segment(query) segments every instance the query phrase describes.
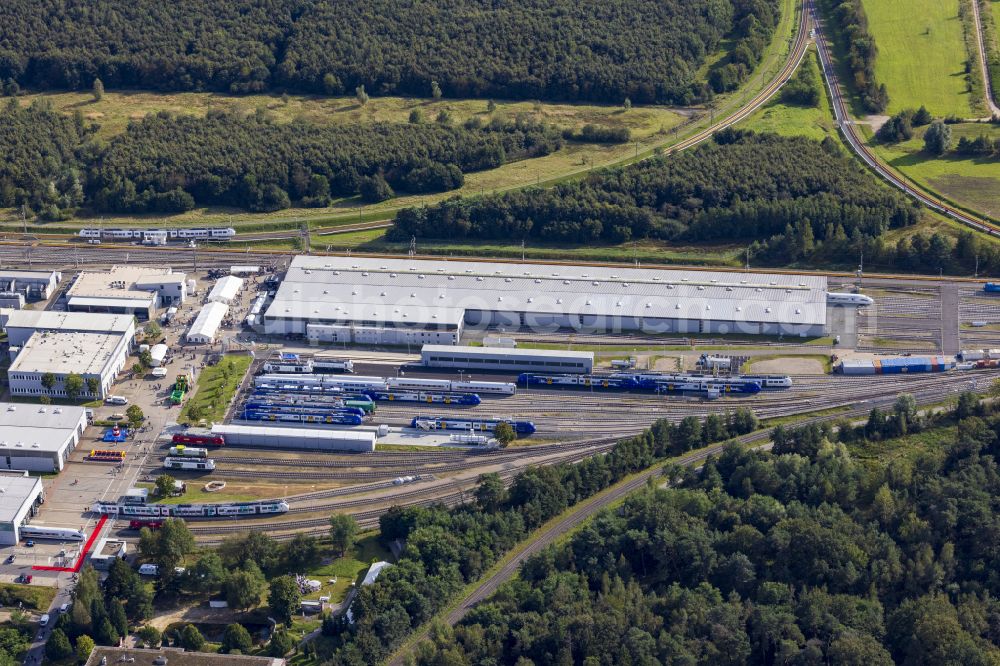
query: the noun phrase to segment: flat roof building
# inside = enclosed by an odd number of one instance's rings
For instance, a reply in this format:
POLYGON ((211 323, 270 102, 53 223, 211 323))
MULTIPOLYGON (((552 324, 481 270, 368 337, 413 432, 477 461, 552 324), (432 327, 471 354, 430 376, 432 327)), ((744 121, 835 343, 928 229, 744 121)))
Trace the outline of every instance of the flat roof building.
POLYGON ((345 430, 330 428, 320 428, 273 426, 263 426, 233 423, 228 425, 218 424, 212 426, 212 434, 223 435, 227 444, 265 448, 278 448, 365 452, 374 452, 377 433, 369 430, 345 430))
POLYGON ((90 555, 90 561, 94 568, 100 570, 109 570, 115 559, 125 559, 127 555, 127 544, 124 540, 107 537, 100 540, 90 555))
POLYGON ((141 319, 151 319, 155 309, 161 306, 184 302, 186 298, 186 274, 174 272, 171 268, 154 268, 142 266, 115 266, 108 272, 81 272, 67 292, 67 308, 73 311, 131 314, 141 319))
POLYGON ((823 335, 826 331, 826 277, 735 272, 398 259, 375 259, 354 257, 296 256, 264 317, 264 333, 302 335, 315 342, 340 342, 457 344, 464 328, 551 331, 677 333, 823 335))
POLYGON ((7 371, 12 395, 29 396, 47 395, 53 397, 66 398, 65 379, 72 374, 79 375, 85 382, 77 397, 102 399, 108 395, 115 378, 126 366, 131 337, 121 333, 102 333, 51 331, 35 331, 23 345, 7 371), (42 383, 45 376, 50 373, 55 376, 55 385, 49 389, 42 383), (96 380, 96 386, 91 387, 91 378, 96 380))
POLYGON ((235 299, 243 285, 244 280, 235 276, 229 275, 219 279, 208 294, 207 300, 211 302, 219 302, 228 305, 235 299))
POLYGON ((188 332, 186 338, 188 342, 196 344, 211 344, 215 342, 218 331, 229 309, 228 305, 217 301, 207 303, 200 311, 188 332))
POLYGON ((15 292, 23 294, 29 300, 47 300, 55 291, 58 284, 62 278, 62 274, 57 271, 30 271, 0 270, 0 292, 15 292))
POLYGON ((127 661, 131 666, 285 666, 286 660, 281 658, 202 652, 190 652, 180 648, 139 649, 97 646, 92 651, 85 666, 98 666, 103 662, 110 666, 127 661))
POLYGON ((26 471, 0 471, 0 545, 16 545, 20 540, 20 527, 37 513, 37 509, 43 500, 43 486, 40 478, 29 476, 26 471))
POLYGON ((78 444, 87 425, 86 411, 84 407, 6 403, 0 403, 0 469, 27 470, 35 472, 57 472, 62 470, 69 455, 78 444))
POLYGON ((20 310, 0 309, 0 326, 7 332, 9 344, 16 346, 23 345, 35 331, 66 332, 80 332, 122 334, 132 340, 135 334, 135 321, 133 316, 97 313, 75 312, 64 312, 41 310, 20 310))
POLYGON ((448 345, 423 345, 421 352, 421 361, 424 366, 435 368, 445 368, 474 369, 501 372, 534 372, 579 373, 589 374, 593 371, 594 359, 594 352, 558 351, 491 347, 463 347, 448 345))

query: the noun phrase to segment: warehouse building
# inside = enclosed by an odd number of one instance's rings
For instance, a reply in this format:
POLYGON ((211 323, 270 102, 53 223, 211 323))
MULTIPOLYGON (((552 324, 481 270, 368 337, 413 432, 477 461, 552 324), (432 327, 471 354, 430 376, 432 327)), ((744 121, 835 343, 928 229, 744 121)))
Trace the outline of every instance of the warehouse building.
POLYGON ((10 346, 22 346, 35 331, 101 333, 122 334, 130 341, 135 337, 135 320, 133 316, 96 313, 48 311, 44 310, 18 310, 0 309, 0 326, 6 331, 10 346))
POLYGON ((83 407, 0 403, 0 469, 13 470, 29 470, 35 472, 57 472, 62 470, 69 455, 77 446, 87 425, 86 411, 83 407))
POLYGON ((228 305, 220 302, 209 302, 201 309, 186 336, 187 341, 194 344, 211 344, 215 342, 218 331, 229 309, 228 305))
POLYGON ((22 293, 16 292, 0 292, 0 308, 9 309, 20 310, 24 308, 26 303, 25 297, 22 293))
POLYGON ((426 260, 296 256, 264 317, 264 329, 267 334, 305 336, 312 342, 349 342, 375 344, 458 344, 464 329, 601 332, 640 331, 648 333, 773 334, 815 336, 827 333, 826 277, 747 273, 426 260))
POLYGON ((375 451, 376 432, 372 430, 345 430, 329 428, 313 428, 232 424, 226 425, 218 424, 212 426, 212 434, 223 436, 227 444, 263 448, 303 449, 314 450, 360 452, 369 453, 375 451))
POLYGON ((0 471, 0 545, 16 545, 20 540, 20 529, 23 524, 36 515, 39 506, 44 500, 42 483, 40 477, 30 477, 26 471, 0 471))
POLYGON ((56 290, 58 284, 62 278, 62 274, 57 271, 26 271, 0 270, 0 292, 11 293, 20 293, 28 300, 47 300, 56 290))
POLYGON ((209 293, 207 300, 210 302, 217 302, 230 305, 239 293, 244 281, 240 278, 230 275, 222 278, 218 280, 209 293))
POLYGON ((85 383, 78 397, 104 399, 109 393, 116 375, 125 368, 132 337, 121 333, 66 332, 35 331, 23 345, 7 371, 11 395, 34 396, 46 395, 51 397, 66 398, 65 381, 69 375, 79 375, 85 383), (54 375, 55 382, 51 389, 42 384, 48 374, 54 375), (90 379, 95 379, 97 392, 91 390, 90 379))
POLYGON ((461 347, 446 345, 423 345, 421 352, 421 362, 424 366, 434 368, 454 368, 470 370, 521 372, 589 373, 593 372, 594 352, 554 351, 508 348, 461 347))
POLYGON ((110 272, 81 272, 67 292, 67 307, 69 311, 131 314, 142 320, 151 320, 156 309, 162 306, 185 303, 187 293, 186 274, 174 272, 171 268, 155 268, 140 266, 113 266, 110 272))

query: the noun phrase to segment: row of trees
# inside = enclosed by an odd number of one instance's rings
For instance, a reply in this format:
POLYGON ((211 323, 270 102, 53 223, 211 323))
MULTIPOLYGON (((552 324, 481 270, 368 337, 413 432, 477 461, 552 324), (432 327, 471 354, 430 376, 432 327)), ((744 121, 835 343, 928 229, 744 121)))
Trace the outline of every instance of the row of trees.
POLYGON ((758 422, 751 411, 742 409, 735 412, 711 415, 703 421, 691 416, 677 425, 662 419, 641 435, 620 441, 608 454, 592 457, 575 464, 563 464, 530 469, 518 475, 507 489, 498 474, 485 474, 474 492, 475 503, 448 510, 444 506, 392 508, 380 519, 381 538, 387 542, 405 540, 406 547, 397 565, 384 571, 374 584, 360 589, 352 604, 353 624, 340 617, 326 619, 322 631, 331 638, 332 653, 318 655, 333 665, 379 663, 416 627, 433 616, 463 585, 479 577, 493 562, 539 525, 568 507, 664 457, 678 455, 717 437, 722 439, 754 430, 758 422))
POLYGON ((847 54, 846 63, 853 76, 853 83, 867 112, 880 113, 888 107, 889 95, 885 85, 877 82, 875 75, 875 63, 878 53, 874 38, 869 29, 868 20, 862 0, 826 0, 832 9, 835 25, 847 54))
POLYGON ((708 82, 714 93, 722 93, 734 90, 749 77, 753 70, 759 63, 771 39, 774 30, 780 18, 780 3, 773 0, 739 0, 733 3, 735 28, 731 36, 735 39, 735 45, 729 53, 712 67, 709 73, 708 82))
MULTIPOLYGON (((1000 420, 967 394, 952 413, 933 419, 937 445, 883 458, 854 459, 830 430, 808 429, 796 437, 803 445, 763 453, 732 444, 698 470, 669 470, 679 487, 671 489, 648 488, 618 509, 601 514, 563 544, 549 548, 525 562, 519 578, 473 609, 455 629, 439 628, 417 651, 418 666, 446 663, 499 664, 856 664, 860 666, 990 664, 1000 658, 1000 582, 994 572, 1000 561, 1000 520, 995 507, 1000 485, 998 470, 1000 420)), ((916 418, 905 398, 891 411, 896 419, 916 418)))
POLYGON ((350 93, 362 86, 369 94, 579 100, 619 103, 626 98, 642 103, 677 102, 686 105, 709 93, 697 73, 706 56, 716 51, 723 37, 732 34, 737 45, 723 70, 753 67, 776 22, 778 3, 774 0, 729 0, 686 2, 679 0, 530 0, 502 5, 474 0, 453 0, 440 8, 399 0, 327 2, 320 0, 251 0, 247 2, 169 3, 140 0, 123 5, 112 0, 8 0, 0 5, 0 79, 14 85, 47 88, 90 89, 97 78, 108 88, 148 88, 160 90, 218 90, 238 93, 285 89, 328 95, 350 93))
POLYGON ((333 198, 366 193, 374 180, 389 188, 414 193, 446 191, 462 186, 465 173, 494 168, 509 161, 545 155, 561 147, 563 139, 557 130, 521 117, 510 121, 473 122, 459 128, 446 123, 380 123, 368 125, 323 125, 300 121, 279 125, 264 112, 249 116, 211 111, 205 118, 172 115, 165 112, 130 123, 126 130, 103 145, 93 140, 92 128, 85 127, 81 117, 66 118, 41 101, 22 109, 13 101, 0 112, 0 151, 7 157, 0 166, 0 207, 26 205, 47 219, 63 219, 82 205, 109 212, 182 212, 198 205, 227 205, 258 211, 277 210, 291 205, 328 206, 333 198))
POLYGON ((692 242, 769 238, 807 220, 814 238, 825 241, 828 236, 879 238, 886 230, 914 223, 919 210, 901 194, 885 188, 844 155, 833 140, 821 144, 805 138, 727 130, 715 134, 715 141, 690 151, 621 168, 607 170, 581 180, 546 189, 528 190, 472 199, 454 198, 430 207, 404 209, 397 215, 391 238, 408 241, 411 236, 437 238, 536 239, 542 241, 567 243, 616 242, 647 238, 692 242))

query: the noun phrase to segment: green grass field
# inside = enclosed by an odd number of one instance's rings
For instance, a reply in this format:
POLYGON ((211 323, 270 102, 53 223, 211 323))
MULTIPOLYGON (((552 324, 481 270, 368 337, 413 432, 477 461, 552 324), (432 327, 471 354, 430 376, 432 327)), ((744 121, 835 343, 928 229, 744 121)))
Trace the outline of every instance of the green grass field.
POLYGON ((222 421, 230 401, 238 388, 252 361, 249 356, 239 355, 227 355, 218 364, 204 368, 198 377, 196 391, 193 397, 188 398, 178 418, 178 422, 188 424, 205 418, 209 423, 222 421))
MULTIPOLYGON (((1000 161, 994 160, 950 155, 943 158, 933 157, 923 151, 923 133, 926 129, 920 128, 911 140, 894 145, 870 144, 885 161, 919 184, 949 199, 958 205, 978 211, 995 218, 1000 216, 1000 161)), ((989 124, 967 123, 950 126, 955 144, 962 136, 973 138, 985 133, 995 139, 1000 138, 1000 128, 989 124)))
POLYGON ((877 44, 876 79, 887 86, 890 98, 888 113, 924 105, 934 114, 940 116, 952 114, 967 118, 971 112, 965 77, 966 52, 957 0, 863 0, 871 31, 877 44))
POLYGON ((742 123, 740 127, 760 132, 771 132, 786 136, 805 136, 812 139, 821 140, 828 136, 837 137, 837 129, 833 117, 828 93, 821 77, 816 50, 812 48, 801 66, 811 68, 822 88, 820 107, 793 106, 782 103, 779 96, 764 106, 742 123))

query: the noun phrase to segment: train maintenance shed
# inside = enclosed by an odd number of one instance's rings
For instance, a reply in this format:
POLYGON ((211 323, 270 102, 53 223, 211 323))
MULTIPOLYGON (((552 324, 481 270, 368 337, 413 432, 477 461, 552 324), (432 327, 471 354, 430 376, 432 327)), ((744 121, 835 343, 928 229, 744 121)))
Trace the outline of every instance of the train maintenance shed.
POLYGON ((304 449, 312 450, 359 452, 374 452, 377 435, 374 430, 345 430, 329 428, 290 427, 276 426, 260 426, 234 423, 226 425, 222 424, 212 425, 212 435, 222 435, 228 444, 260 448, 304 449))
POLYGON ((534 372, 579 373, 588 374, 593 372, 594 352, 586 352, 490 347, 465 347, 446 345, 423 345, 421 352, 421 363, 428 368, 448 368, 505 372, 534 372))
POLYGON ((320 256, 296 256, 264 317, 264 333, 276 335, 302 335, 314 342, 358 342, 370 344, 457 344, 465 329, 545 332, 570 331, 604 333, 636 330, 651 334, 756 334, 810 336, 827 334, 827 279, 822 276, 691 270, 431 260, 320 256))

